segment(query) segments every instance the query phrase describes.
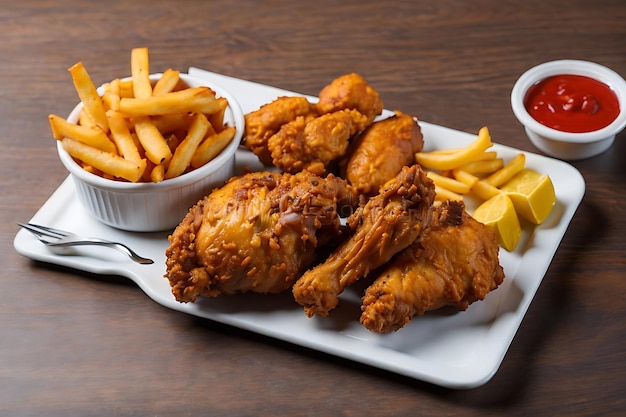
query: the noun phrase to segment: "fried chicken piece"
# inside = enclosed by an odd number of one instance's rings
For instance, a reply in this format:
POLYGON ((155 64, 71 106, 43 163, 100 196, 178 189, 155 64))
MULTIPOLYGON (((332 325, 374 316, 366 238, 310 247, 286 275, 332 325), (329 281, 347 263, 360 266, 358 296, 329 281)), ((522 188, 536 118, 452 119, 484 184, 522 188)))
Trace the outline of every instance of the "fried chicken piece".
POLYGON ((342 231, 338 210, 345 204, 355 204, 356 196, 344 180, 331 175, 323 178, 304 171, 295 175, 266 172, 255 172, 234 178, 196 204, 169 237, 170 245, 166 251, 166 277, 170 282, 174 296, 179 302, 194 302, 198 296, 214 297, 220 294, 230 294, 243 292, 278 293, 291 287, 293 283, 315 260, 317 248, 341 237, 342 231))
POLYGON ((383 103, 377 91, 369 85, 365 79, 360 75, 356 73, 349 73, 341 76, 335 79, 321 90, 319 94, 319 100, 317 104, 317 108, 320 114, 328 113, 344 109, 355 109, 367 117, 369 124, 371 124, 376 116, 382 113, 383 107, 383 103))
POLYGON ((450 306, 465 311, 472 302, 483 299, 503 282, 504 272, 499 262, 499 248, 493 231, 471 217, 466 211, 462 202, 447 201, 435 209, 430 227, 409 247, 397 255, 382 271, 377 279, 367 288, 363 301, 360 321, 368 330, 376 332, 385 332, 396 331, 405 325, 416 315, 422 315, 427 311, 438 309, 445 306, 450 306))
POLYGON ((382 185, 397 175, 401 170, 403 166, 411 165, 414 161, 415 153, 422 149, 424 142, 420 127, 412 116, 396 111, 394 116, 374 123, 356 137, 350 144, 347 161, 343 169, 345 178, 361 193, 367 195, 374 195, 382 185))
POLYGON ((349 144, 350 137, 366 124, 366 117, 355 110, 341 110, 332 113, 328 113, 308 120, 304 117, 298 117, 293 121, 283 125, 279 131, 268 140, 267 148, 271 154, 272 164, 285 172, 294 173, 304 170, 323 176, 327 171, 328 166, 334 161, 344 156, 349 144))
POLYGON ((264 105, 257 110, 245 115, 246 125, 244 139, 244 145, 258 156, 261 162, 267 165, 274 165, 287 172, 294 173, 305 169, 320 175, 326 173, 329 164, 344 155, 351 137, 367 128, 382 111, 382 102, 377 92, 358 74, 347 74, 334 80, 320 92, 320 101, 316 104, 311 104, 306 97, 292 97, 284 96, 264 105))
POLYGON ((271 155, 267 148, 267 142, 271 136, 278 132, 283 125, 300 117, 309 118, 317 116, 316 106, 308 101, 306 97, 292 96, 284 96, 262 106, 258 110, 245 114, 245 124, 244 145, 259 157, 262 162, 267 165, 271 165, 272 161, 271 155))
POLYGON ((383 186, 377 196, 371 198, 348 218, 348 223, 355 233, 345 241, 322 263, 304 273, 293 286, 293 294, 296 301, 304 307, 306 314, 310 317, 315 314, 326 316, 338 303, 338 296, 345 288, 385 263, 395 254, 410 245, 428 225, 430 221, 435 193, 433 183, 418 165, 404 167, 398 176, 383 186))

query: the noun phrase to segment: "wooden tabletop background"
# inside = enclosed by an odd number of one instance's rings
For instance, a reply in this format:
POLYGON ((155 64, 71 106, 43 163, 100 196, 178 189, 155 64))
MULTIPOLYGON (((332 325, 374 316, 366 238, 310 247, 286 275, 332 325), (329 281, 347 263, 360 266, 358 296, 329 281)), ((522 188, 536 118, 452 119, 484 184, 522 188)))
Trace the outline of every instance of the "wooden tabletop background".
POLYGON ((119 277, 93 275, 35 262, 14 252, 15 222, 28 220, 68 175, 57 158, 47 119, 48 113, 67 114, 78 101, 66 68, 81 59, 97 84, 128 74, 131 48, 149 46, 153 72, 197 66, 224 74, 312 95, 333 78, 347 72, 360 72, 380 92, 386 107, 417 115, 422 120, 473 133, 486 124, 496 142, 537 153, 510 109, 509 94, 517 76, 538 63, 566 57, 600 62, 626 77, 626 3, 621 0, 584 1, 580 0, 439 0, 402 2, 317 0, 313 2, 240 0, 236 2, 199 1, 171 2, 153 0, 92 2, 12 1, 0 8, 0 266, 0 415, 9 416, 402 416, 619 416, 626 410, 626 211, 625 207, 626 131, 619 135, 612 149, 597 157, 572 163, 586 178, 587 191, 500 368, 491 381, 476 389, 453 390, 391 374, 172 311, 152 302, 138 287, 119 277))

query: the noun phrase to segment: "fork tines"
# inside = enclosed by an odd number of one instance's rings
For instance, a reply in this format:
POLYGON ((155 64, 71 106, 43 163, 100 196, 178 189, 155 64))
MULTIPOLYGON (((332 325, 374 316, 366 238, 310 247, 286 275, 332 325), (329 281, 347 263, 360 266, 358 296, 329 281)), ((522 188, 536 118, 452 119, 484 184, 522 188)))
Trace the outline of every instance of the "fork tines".
POLYGON ((39 236, 44 236, 56 238, 61 238, 67 236, 66 233, 59 230, 40 225, 29 223, 18 223, 17 224, 25 229, 30 231, 30 232, 39 236))

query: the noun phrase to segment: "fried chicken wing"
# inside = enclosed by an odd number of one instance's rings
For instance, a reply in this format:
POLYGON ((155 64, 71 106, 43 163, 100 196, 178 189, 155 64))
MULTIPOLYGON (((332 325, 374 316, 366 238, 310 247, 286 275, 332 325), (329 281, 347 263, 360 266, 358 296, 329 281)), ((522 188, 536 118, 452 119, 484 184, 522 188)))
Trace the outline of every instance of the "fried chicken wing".
POLYGON ((284 96, 262 106, 258 110, 245 114, 245 124, 244 145, 259 157, 262 162, 267 165, 271 165, 272 159, 269 151, 267 148, 267 142, 271 136, 278 132, 283 125, 294 120, 298 117, 309 118, 317 116, 316 106, 310 103, 307 98, 296 96, 284 96))
POLYGON ((377 91, 368 84, 364 77, 356 73, 349 73, 341 76, 335 79, 321 90, 319 94, 319 100, 317 104, 317 108, 320 114, 328 113, 345 109, 355 109, 367 117, 370 124, 377 115, 381 114, 383 109, 383 103, 377 91))
POLYGON ((396 111, 394 116, 374 123, 356 137, 351 143, 349 148, 343 176, 362 194, 371 195, 375 194, 384 183, 393 178, 400 172, 403 166, 412 165, 415 153, 421 150, 424 142, 420 127, 412 116, 396 111))
POLYGON ((212 297, 222 294, 230 294, 250 291, 260 293, 276 293, 289 289, 303 271, 310 267, 316 256, 316 250, 330 241, 341 237, 341 227, 338 210, 343 204, 354 204, 356 197, 343 179, 331 175, 323 178, 304 171, 295 175, 266 172, 254 172, 233 179, 197 203, 169 237, 170 245, 166 251, 166 277, 170 282, 174 296, 179 302, 194 302, 198 296, 212 297))
POLYGON ((342 110, 329 113, 308 120, 303 117, 298 117, 293 121, 283 125, 279 131, 268 140, 267 148, 271 154, 272 164, 286 172, 295 173, 305 169, 318 175, 324 175, 328 170, 328 166, 334 161, 344 156, 349 144, 350 137, 366 124, 366 117, 355 110, 342 110))
POLYGON ((393 179, 382 187, 379 194, 370 199, 352 215, 348 219, 348 223, 354 230, 354 234, 340 245, 324 262, 305 272, 293 286, 293 294, 296 301, 304 307, 306 313, 309 317, 315 314, 326 316, 338 303, 338 296, 345 288, 385 263, 395 254, 410 245, 430 222, 434 197, 434 185, 418 165, 405 168, 393 179))
POLYGON ((361 322, 367 329, 377 332, 388 332, 398 330, 408 323, 414 316, 446 306, 451 306, 464 311, 472 302, 484 299, 489 292, 495 289, 503 282, 504 274, 498 258, 499 248, 493 231, 475 220, 466 211, 462 202, 447 201, 435 209, 431 225, 414 243, 391 260, 378 277, 367 289, 363 298, 361 322))

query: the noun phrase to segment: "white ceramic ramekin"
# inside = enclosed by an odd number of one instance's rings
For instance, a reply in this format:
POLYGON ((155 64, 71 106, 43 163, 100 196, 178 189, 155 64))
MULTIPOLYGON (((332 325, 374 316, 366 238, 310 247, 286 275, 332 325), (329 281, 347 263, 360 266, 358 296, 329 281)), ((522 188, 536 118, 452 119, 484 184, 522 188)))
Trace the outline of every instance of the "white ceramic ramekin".
POLYGON ((538 65, 530 69, 520 76, 513 88, 511 94, 511 104, 514 114, 523 126, 531 142, 541 151, 551 156, 565 160, 578 160, 595 156, 609 149, 613 143, 616 135, 626 127, 626 81, 616 72, 602 65, 588 61, 574 60, 557 60, 538 65), (619 101, 620 113, 612 123, 605 127, 595 131, 580 133, 570 133, 550 128, 536 121, 527 111, 524 102, 528 89, 538 82, 548 77, 563 74, 580 75, 590 77, 606 84, 615 92, 619 101))
MULTIPOLYGON (((214 159, 203 166, 181 176, 156 183, 133 183, 110 180, 88 172, 81 168, 63 148, 60 141, 57 145, 58 154, 63 164, 71 174, 79 200, 88 212, 103 223, 123 230, 137 232, 150 232, 171 230, 176 227, 188 211, 190 207, 207 194, 215 187, 221 185, 234 174, 235 154, 240 143, 244 128, 244 115, 236 99, 222 88, 186 74, 180 74, 181 79, 187 83, 189 87, 208 86, 220 97, 225 97, 229 104, 224 116, 224 123, 237 128, 235 136, 228 146, 214 159)), ((71 122, 76 122, 83 104, 78 104, 67 118, 71 122)), ((157 80, 161 74, 153 74, 150 79, 157 80)))

